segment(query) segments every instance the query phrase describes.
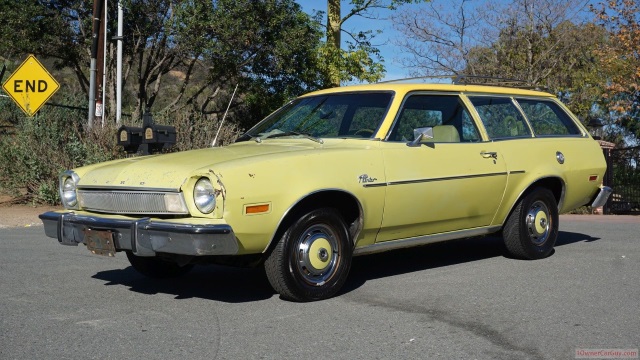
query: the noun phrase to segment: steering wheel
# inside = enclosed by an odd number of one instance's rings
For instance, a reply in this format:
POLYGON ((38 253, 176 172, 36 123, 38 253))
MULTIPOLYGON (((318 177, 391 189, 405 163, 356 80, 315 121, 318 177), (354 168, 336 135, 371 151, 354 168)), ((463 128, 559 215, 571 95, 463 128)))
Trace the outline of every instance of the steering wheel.
POLYGON ((375 130, 363 128, 356 131, 353 135, 364 137, 369 137, 373 135, 374 131, 375 130))

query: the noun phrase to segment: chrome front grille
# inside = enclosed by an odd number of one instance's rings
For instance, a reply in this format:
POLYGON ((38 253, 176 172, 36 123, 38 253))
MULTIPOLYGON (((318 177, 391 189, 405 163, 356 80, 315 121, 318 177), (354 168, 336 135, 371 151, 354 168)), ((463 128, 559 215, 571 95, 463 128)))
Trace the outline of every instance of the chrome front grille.
POLYGON ((183 197, 181 193, 173 192, 149 191, 102 190, 85 190, 78 190, 78 198, 80 207, 84 210, 106 213, 129 214, 147 214, 151 215, 158 214, 189 214, 183 197))

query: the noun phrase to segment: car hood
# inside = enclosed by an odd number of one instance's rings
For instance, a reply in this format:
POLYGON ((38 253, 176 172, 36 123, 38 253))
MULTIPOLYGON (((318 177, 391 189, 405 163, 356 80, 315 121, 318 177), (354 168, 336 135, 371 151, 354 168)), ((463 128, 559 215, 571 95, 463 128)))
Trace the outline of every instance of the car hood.
POLYGON ((216 169, 223 164, 229 165, 233 161, 252 158, 250 161, 265 161, 268 157, 281 156, 292 156, 301 152, 313 151, 324 147, 323 145, 314 143, 309 140, 301 140, 293 139, 288 141, 284 140, 274 140, 257 143, 252 141, 239 143, 223 147, 187 151, 168 154, 136 157, 108 162, 77 169, 77 173, 80 177, 79 187, 86 188, 126 188, 139 187, 159 189, 176 190, 180 188, 190 176, 216 169))

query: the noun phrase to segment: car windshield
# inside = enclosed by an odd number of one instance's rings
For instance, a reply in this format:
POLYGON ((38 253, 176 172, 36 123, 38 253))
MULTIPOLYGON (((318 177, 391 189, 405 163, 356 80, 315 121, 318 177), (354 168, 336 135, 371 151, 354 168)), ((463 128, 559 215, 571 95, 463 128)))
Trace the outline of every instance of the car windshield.
POLYGON ((361 92, 357 93, 348 93, 321 95, 296 99, 271 115, 259 123, 237 140, 241 141, 256 138, 263 139, 290 136, 302 136, 312 138, 371 138, 382 121, 386 113, 393 96, 392 92, 361 92))

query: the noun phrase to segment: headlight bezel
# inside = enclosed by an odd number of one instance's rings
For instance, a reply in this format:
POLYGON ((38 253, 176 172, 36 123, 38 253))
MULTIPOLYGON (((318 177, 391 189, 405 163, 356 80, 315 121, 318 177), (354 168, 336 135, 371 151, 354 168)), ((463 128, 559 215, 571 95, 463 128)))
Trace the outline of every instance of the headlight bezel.
POLYGON ((202 176, 195 183, 193 189, 193 201, 195 206, 197 210, 203 214, 210 214, 216 209, 217 201, 216 199, 217 195, 216 189, 214 188, 213 183, 210 178, 202 176))
POLYGON ((78 199, 77 186, 80 179, 78 175, 74 171, 68 170, 60 174, 59 179, 59 194, 61 202, 65 209, 79 209, 79 203, 78 199))

